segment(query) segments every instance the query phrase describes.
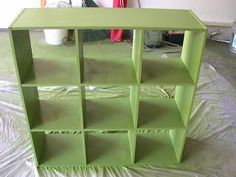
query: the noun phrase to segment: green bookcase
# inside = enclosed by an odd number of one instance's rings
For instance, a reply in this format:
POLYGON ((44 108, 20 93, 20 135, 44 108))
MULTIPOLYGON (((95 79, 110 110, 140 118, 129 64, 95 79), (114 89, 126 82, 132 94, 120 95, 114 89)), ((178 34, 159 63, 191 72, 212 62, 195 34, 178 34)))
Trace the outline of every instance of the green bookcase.
POLYGON ((190 10, 136 9, 119 9, 91 8, 79 9, 74 9, 24 9, 10 26, 9 31, 17 74, 24 108, 28 123, 28 127, 36 161, 38 167, 74 167, 78 166, 161 165, 180 163, 185 142, 186 128, 188 124, 198 78, 200 66, 205 44, 207 29, 190 10), (63 57, 56 57, 50 54, 48 57, 35 60, 32 51, 29 30, 36 29, 75 29, 75 44, 73 56, 63 57), (180 58, 164 58, 152 57, 143 53, 144 30, 172 30, 185 31, 184 42, 180 58), (89 45, 83 45, 81 29, 126 29, 133 30, 133 47, 128 47, 122 43, 114 44, 102 44, 97 46, 89 45), (38 86, 77 86, 79 90, 79 96, 61 100, 39 100, 38 86), (101 86, 99 85, 128 87, 128 96, 115 98, 93 99, 87 99, 85 86, 101 86), (175 86, 175 98, 166 99, 154 97, 150 98, 141 97, 142 87, 155 86, 175 86), (59 131, 64 133, 52 133, 59 131))

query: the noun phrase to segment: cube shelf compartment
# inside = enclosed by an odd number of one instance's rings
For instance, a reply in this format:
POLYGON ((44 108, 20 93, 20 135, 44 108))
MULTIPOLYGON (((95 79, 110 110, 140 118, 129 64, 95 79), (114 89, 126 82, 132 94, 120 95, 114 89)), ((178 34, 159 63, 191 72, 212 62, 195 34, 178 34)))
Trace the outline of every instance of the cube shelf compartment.
POLYGON ((169 132, 161 132, 159 133, 138 133, 137 136, 136 159, 136 163, 141 165, 141 164, 145 165, 146 164, 152 165, 161 164, 172 164, 177 163, 177 160, 174 148, 170 137, 169 132))
POLYGON ((116 130, 123 129, 130 129, 134 128, 134 124, 133 119, 130 102, 129 98, 109 98, 107 99, 97 99, 87 100, 86 103, 85 124, 85 128, 92 130, 93 128, 94 130, 101 129, 112 129, 116 130))
POLYGON ((35 158, 38 167, 64 167, 101 166, 166 165, 180 163, 184 147, 186 130, 191 112, 200 66, 205 44, 207 29, 190 10, 137 9, 112 9, 100 8, 68 9, 64 8, 54 9, 24 9, 9 28, 13 54, 22 98, 35 158), (162 58, 154 52, 144 53, 144 30, 170 30, 185 31, 184 42, 180 56, 176 58, 162 58), (44 47, 39 55, 35 55, 31 43, 29 31, 35 29, 74 29, 75 39, 75 46, 70 48, 64 56, 65 49, 49 46, 44 47), (97 45, 83 43, 82 29, 127 29, 133 31, 133 45, 124 42, 111 44, 105 43, 97 45), (78 95, 64 99, 56 99, 44 100, 39 97, 38 90, 39 86, 69 86, 78 87, 78 95), (100 86, 128 88, 127 94, 118 97, 112 96, 101 98, 89 98, 87 86, 100 86), (173 98, 145 97, 142 91, 142 87, 155 87, 157 86, 175 86, 175 94, 173 98))
POLYGON ((47 100, 39 98, 38 91, 37 87, 31 87, 27 86, 27 87, 23 86, 22 91, 24 99, 25 107, 26 109, 31 130, 34 131, 44 131, 77 130, 82 130, 83 128, 82 106, 81 101, 81 96, 74 96, 74 98, 62 99, 47 99, 47 100))
POLYGON ((32 132, 32 136, 34 144, 38 146, 36 148, 35 146, 37 160, 40 167, 49 167, 47 166, 56 167, 61 167, 72 166, 70 167, 82 166, 86 164, 85 149, 84 135, 82 134, 46 134, 43 132, 32 132))
POLYGON ((184 128, 185 126, 180 113, 174 99, 153 98, 141 98, 140 101, 139 105, 140 105, 139 109, 138 128, 145 128, 149 129, 154 128, 152 129, 163 128, 184 128))
POLYGON ((35 117, 37 118, 32 129, 33 130, 43 131, 48 130, 67 130, 76 129, 74 130, 80 129, 80 131, 83 127, 83 120, 81 115, 80 114, 82 111, 81 106, 79 103, 78 99, 64 99, 62 100, 40 100, 39 104, 40 104, 39 112, 39 117, 35 117))
POLYGON ((118 43, 110 44, 102 43, 104 44, 92 45, 83 45, 84 63, 84 71, 82 80, 82 84, 87 85, 92 85, 99 84, 103 85, 112 83, 117 84, 123 85, 137 84, 137 81, 135 67, 132 58, 132 49, 128 45, 123 43, 118 43))
POLYGON ((88 164, 93 165, 100 165, 104 166, 115 165, 130 165, 131 163, 131 155, 129 142, 128 133, 103 133, 105 134, 99 133, 87 133, 86 141, 86 145, 87 155, 88 164))
POLYGON ((143 58, 143 64, 142 79, 142 83, 148 85, 148 84, 152 84, 156 85, 156 83, 168 85, 189 85, 193 84, 193 81, 189 73, 184 64, 180 58, 168 58, 160 59, 156 58, 152 59, 148 58, 143 58))
POLYGON ((40 86, 53 85, 63 85, 67 86, 72 85, 77 85, 78 83, 79 77, 78 72, 76 72, 77 68, 76 67, 76 63, 74 58, 68 58, 64 59, 58 58, 34 58, 33 61, 32 66, 29 67, 29 73, 22 80, 22 85, 25 86, 37 86, 42 85, 40 86))

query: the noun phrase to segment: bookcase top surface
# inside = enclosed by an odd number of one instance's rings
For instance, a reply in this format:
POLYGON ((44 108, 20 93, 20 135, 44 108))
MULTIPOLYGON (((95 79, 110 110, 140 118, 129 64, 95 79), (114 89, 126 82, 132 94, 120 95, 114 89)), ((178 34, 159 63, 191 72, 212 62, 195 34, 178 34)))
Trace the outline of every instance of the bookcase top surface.
POLYGON ((120 8, 116 9, 110 8, 29 8, 23 10, 13 22, 10 27, 10 28, 14 30, 27 29, 40 29, 61 28, 74 29, 72 28, 91 29, 110 29, 114 28, 129 29, 143 29, 170 30, 206 30, 206 28, 197 17, 193 14, 191 10, 155 9, 120 8))

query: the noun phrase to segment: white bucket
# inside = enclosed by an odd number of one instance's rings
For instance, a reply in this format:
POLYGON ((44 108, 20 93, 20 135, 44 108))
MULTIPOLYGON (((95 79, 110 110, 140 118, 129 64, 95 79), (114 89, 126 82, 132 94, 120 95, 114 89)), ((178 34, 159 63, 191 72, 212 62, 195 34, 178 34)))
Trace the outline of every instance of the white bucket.
POLYGON ((44 34, 46 43, 53 45, 58 45, 62 44, 63 39, 66 37, 67 37, 68 30, 64 29, 46 29, 48 30, 44 30, 44 34))
MULTIPOLYGON (((45 39, 46 43, 53 45, 58 45, 62 44, 63 39, 66 37, 67 37, 68 31, 67 29, 45 29, 44 32, 45 39)), ((51 3, 50 3, 46 5, 46 8, 70 8, 71 6, 71 5, 63 1, 59 1, 51 3)))

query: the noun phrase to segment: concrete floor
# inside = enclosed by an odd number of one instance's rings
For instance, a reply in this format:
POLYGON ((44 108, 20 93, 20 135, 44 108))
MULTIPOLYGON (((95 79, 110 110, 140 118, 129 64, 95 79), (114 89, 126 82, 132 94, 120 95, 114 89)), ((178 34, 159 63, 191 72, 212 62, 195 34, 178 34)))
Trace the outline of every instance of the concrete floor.
MULTIPOLYGON (((215 68, 217 72, 227 80, 236 88, 236 54, 232 54, 229 50, 229 45, 222 43, 211 41, 208 40, 207 43, 204 57, 203 62, 209 63, 210 64, 215 68)), ((2 32, 0 32, 0 78, 1 80, 9 77, 9 81, 15 81, 15 78, 11 76, 16 74, 14 74, 14 66, 11 52, 9 39, 8 35, 6 31, 2 32)))
POLYGON ((221 43, 213 41, 207 41, 207 43, 205 53, 203 60, 203 62, 209 63, 210 64, 215 68, 217 72, 227 80, 236 88, 236 54, 231 53, 229 50, 229 45, 225 44, 226 43, 221 43))

